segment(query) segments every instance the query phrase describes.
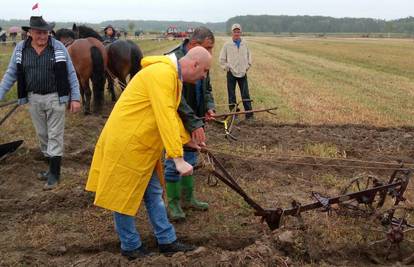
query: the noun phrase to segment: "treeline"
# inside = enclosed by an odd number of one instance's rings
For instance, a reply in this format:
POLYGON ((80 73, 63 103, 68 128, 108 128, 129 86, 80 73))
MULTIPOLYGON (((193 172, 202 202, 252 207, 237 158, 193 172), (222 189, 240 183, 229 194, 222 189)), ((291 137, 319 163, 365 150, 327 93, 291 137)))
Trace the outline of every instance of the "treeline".
MULTIPOLYGON (((110 24, 117 28, 121 28, 128 31, 161 32, 165 32, 170 25, 175 25, 179 30, 184 31, 190 27, 194 28, 200 26, 205 26, 216 32, 221 32, 225 31, 226 22, 212 23, 191 22, 179 21, 159 21, 137 20, 110 20, 97 23, 75 22, 80 25, 84 24, 96 29, 102 29, 109 24, 110 24)), ((0 20, 0 25, 3 29, 7 29, 12 26, 22 26, 29 25, 29 20, 0 20)), ((64 28, 71 28, 74 22, 56 22, 55 29, 64 28)))
POLYGON ((249 15, 245 16, 239 16, 231 18, 226 22, 226 31, 228 31, 233 23, 241 23, 244 32, 260 32, 283 33, 397 33, 414 34, 414 17, 410 17, 402 19, 392 20, 387 21, 378 19, 366 18, 337 18, 321 16, 280 16, 260 15, 258 16, 249 15))
MULTIPOLYGON (((159 32, 164 32, 171 25, 175 25, 180 30, 185 31, 189 27, 205 26, 216 32, 229 32, 230 28, 233 23, 241 23, 244 32, 290 33, 401 33, 414 35, 414 17, 410 17, 396 20, 384 20, 368 18, 337 18, 321 16, 280 16, 262 15, 258 16, 248 15, 230 18, 227 22, 209 23, 178 21, 159 21, 137 20, 110 20, 99 23, 86 23, 78 22, 78 24, 85 24, 97 29, 102 29, 109 24, 130 31, 159 32)), ((29 24, 28 20, 0 20, 0 25, 3 29, 7 29, 12 26, 20 26, 29 24)), ((56 28, 70 28, 73 22, 56 22, 56 28)))

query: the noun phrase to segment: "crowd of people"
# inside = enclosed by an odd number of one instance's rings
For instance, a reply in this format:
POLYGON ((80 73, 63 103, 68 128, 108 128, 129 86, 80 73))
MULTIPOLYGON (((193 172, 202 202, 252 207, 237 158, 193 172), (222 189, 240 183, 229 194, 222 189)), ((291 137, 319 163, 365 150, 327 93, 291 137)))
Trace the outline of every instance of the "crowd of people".
MULTIPOLYGON (((186 219, 185 209, 191 208, 204 211, 209 208, 208 203, 200 201, 195 195, 196 178, 193 173, 197 160, 197 152, 206 145, 205 123, 215 118, 215 105, 209 73, 215 41, 214 33, 204 26, 195 29, 191 37, 185 40, 177 47, 164 55, 144 57, 141 62, 142 68, 130 81, 115 105, 97 141, 85 189, 95 193, 94 205, 112 211, 115 228, 121 244, 121 254, 131 260, 150 255, 142 242, 135 223, 135 217, 142 202, 144 202, 160 252, 167 255, 194 250, 195 246, 181 242, 177 237, 172 221, 181 221, 186 219), (165 187, 168 201, 167 207, 162 197, 165 187)), ((79 83, 70 57, 64 45, 50 36, 53 26, 40 16, 32 16, 29 25, 21 28, 29 33, 29 37, 17 44, 0 85, 0 101, 17 81, 18 104, 30 104, 30 115, 40 143, 40 150, 49 163, 49 169, 39 173, 38 178, 44 182, 44 190, 52 190, 57 187, 61 178, 60 172, 64 148, 65 113, 67 108, 72 112, 79 112, 80 104, 79 83)), ((235 24, 231 26, 232 39, 222 47, 219 58, 220 65, 227 74, 228 101, 231 110, 236 104, 235 86, 239 85, 245 110, 252 110, 247 79, 247 73, 252 63, 248 45, 241 37, 242 30, 241 25, 235 24)), ((104 44, 116 41, 115 29, 109 24, 105 29, 104 44)), ((246 119, 253 119, 253 114, 246 114, 246 119)))

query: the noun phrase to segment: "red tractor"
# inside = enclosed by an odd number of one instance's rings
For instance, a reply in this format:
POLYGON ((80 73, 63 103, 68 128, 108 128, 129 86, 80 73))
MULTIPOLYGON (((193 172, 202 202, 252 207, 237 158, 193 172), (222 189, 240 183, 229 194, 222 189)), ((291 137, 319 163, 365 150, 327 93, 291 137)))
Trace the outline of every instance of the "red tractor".
POLYGON ((191 35, 194 30, 194 29, 190 27, 186 30, 188 31, 179 31, 176 25, 170 25, 167 29, 165 34, 165 38, 172 40, 178 38, 185 38, 191 35))
POLYGON ((170 25, 167 29, 165 34, 165 38, 171 40, 172 40, 178 37, 178 30, 176 26, 174 25, 170 25))

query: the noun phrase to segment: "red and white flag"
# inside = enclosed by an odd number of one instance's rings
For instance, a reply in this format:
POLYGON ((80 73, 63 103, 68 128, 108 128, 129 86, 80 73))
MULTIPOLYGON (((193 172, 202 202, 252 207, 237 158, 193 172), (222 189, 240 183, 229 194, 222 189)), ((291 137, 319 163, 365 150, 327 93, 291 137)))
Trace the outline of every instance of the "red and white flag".
POLYGON ((32 6, 32 10, 38 9, 39 7, 39 3, 37 3, 32 6))

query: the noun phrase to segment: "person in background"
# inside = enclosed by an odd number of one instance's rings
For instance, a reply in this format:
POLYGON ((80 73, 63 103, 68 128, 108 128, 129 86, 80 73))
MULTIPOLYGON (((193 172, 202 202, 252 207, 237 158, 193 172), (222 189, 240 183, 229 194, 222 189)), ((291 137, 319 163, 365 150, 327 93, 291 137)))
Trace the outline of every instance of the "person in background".
POLYGON ((0 27, 0 41, 4 43, 5 43, 7 39, 7 35, 6 31, 1 28, 3 27, 0 27))
MULTIPOLYGON (((232 40, 225 43, 220 53, 219 60, 220 65, 227 73, 227 79, 228 101, 230 110, 232 112, 237 102, 235 90, 236 82, 239 86, 243 103, 244 109, 246 111, 252 110, 252 106, 248 86, 247 73, 252 64, 251 54, 246 42, 241 38, 242 30, 240 24, 232 24, 231 30, 232 36, 232 40)), ((253 113, 249 113, 245 115, 246 119, 253 119, 253 113)))
POLYGON ((113 26, 111 25, 109 25, 104 28, 104 33, 103 42, 104 44, 108 44, 113 42, 117 40, 116 36, 116 32, 113 26))

